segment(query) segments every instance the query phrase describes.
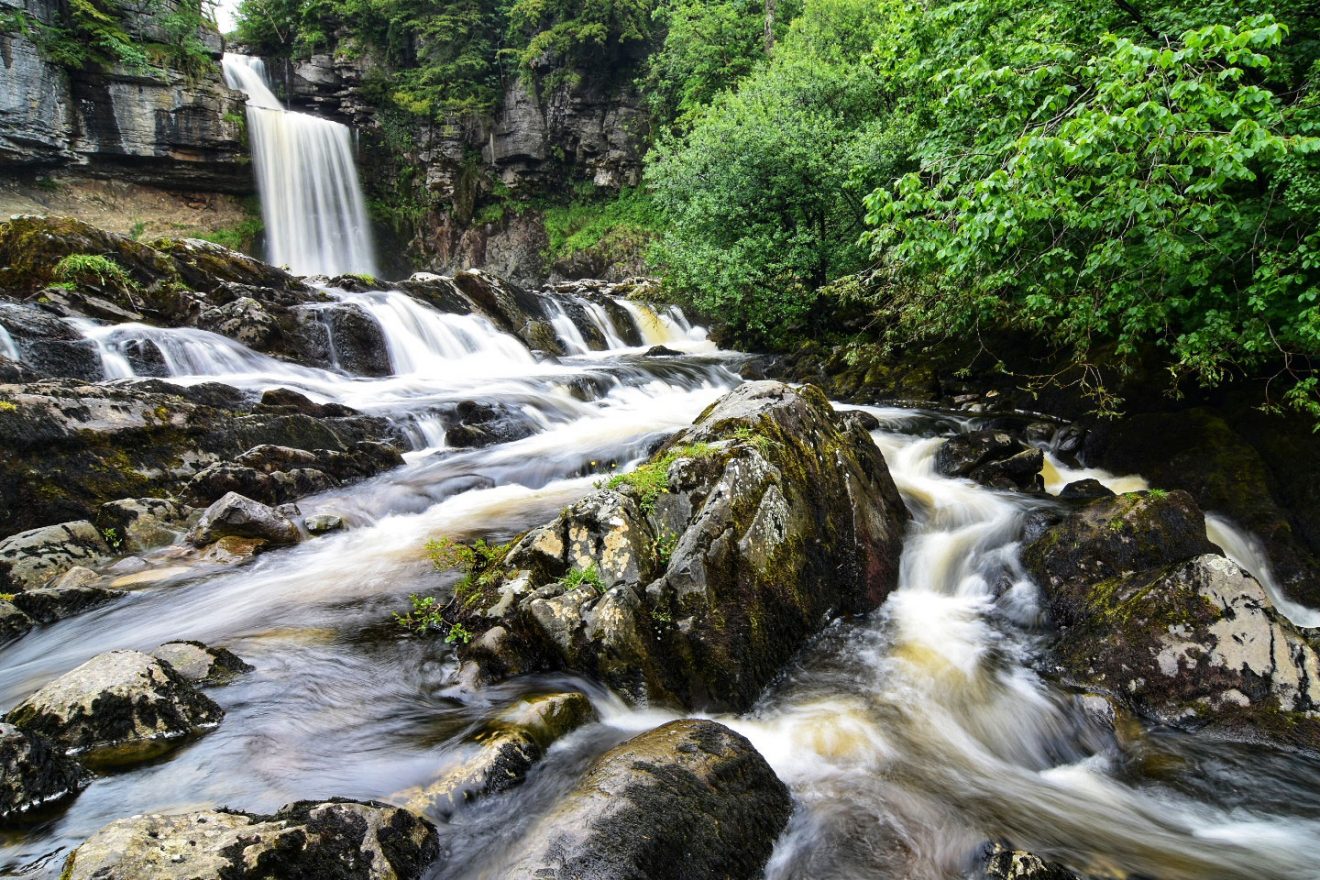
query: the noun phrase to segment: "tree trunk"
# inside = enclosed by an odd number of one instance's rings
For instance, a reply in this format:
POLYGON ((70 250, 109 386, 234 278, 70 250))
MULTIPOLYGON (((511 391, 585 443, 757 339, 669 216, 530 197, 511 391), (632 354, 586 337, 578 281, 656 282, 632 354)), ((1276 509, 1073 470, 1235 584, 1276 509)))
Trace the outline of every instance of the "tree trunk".
POLYGON ((765 19, 764 42, 766 54, 769 55, 773 50, 775 43, 775 33, 774 28, 777 9, 777 0, 764 0, 765 19))

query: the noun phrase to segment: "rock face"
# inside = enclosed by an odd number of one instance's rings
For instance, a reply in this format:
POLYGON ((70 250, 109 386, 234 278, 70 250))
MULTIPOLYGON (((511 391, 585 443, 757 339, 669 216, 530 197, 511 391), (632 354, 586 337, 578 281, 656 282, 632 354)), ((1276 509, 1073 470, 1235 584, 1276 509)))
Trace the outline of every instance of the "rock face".
MULTIPOLYGON (((61 5, 50 0, 6 0, 4 7, 30 20, 31 28, 0 33, 0 55, 4 59, 6 90, 0 101, 0 166, 86 165, 93 172, 179 188, 247 193, 253 189, 243 141, 243 96, 224 87, 218 63, 222 44, 218 33, 203 26, 195 35, 212 56, 203 75, 197 76, 166 67, 130 68, 65 67, 43 54, 39 32, 49 27, 69 28, 61 5)), ((161 21, 191 0, 165 0, 148 16, 123 0, 111 4, 111 17, 132 43, 166 43, 179 38, 162 30, 161 21)), ((70 38, 82 41, 88 38, 73 33, 70 38)))
POLYGON ((4 827, 44 807, 50 806, 76 794, 86 785, 86 774, 78 764, 40 735, 27 732, 11 724, 0 722, 0 827, 4 827))
POLYGON ((567 509, 556 521, 528 533, 508 552, 495 577, 483 577, 469 595, 460 596, 467 627, 482 634, 463 654, 486 676, 497 677, 540 669, 568 669, 596 676, 633 701, 745 710, 794 652, 833 616, 870 611, 895 587, 903 528, 908 515, 880 453, 867 432, 853 420, 836 417, 820 391, 768 382, 744 385, 718 402, 644 466, 567 509))
POLYGON ((0 399, 13 405, 0 408, 0 444, 9 453, 0 460, 0 494, 12 502, 0 508, 0 535, 69 520, 98 518, 102 504, 126 498, 137 498, 182 488, 191 478, 210 465, 232 459, 260 444, 346 453, 362 440, 393 440, 397 432, 385 419, 357 416, 318 418, 302 414, 258 412, 240 392, 225 386, 207 384, 184 387, 149 381, 131 386, 97 386, 74 383, 45 382, 18 386, 0 386, 0 399))
POLYGON ((115 651, 97 656, 41 688, 9 712, 4 720, 24 730, 46 736, 69 753, 88 752, 98 758, 140 757, 169 742, 214 728, 224 715, 222 709, 166 664, 138 651, 115 651))
POLYGON ((95 564, 109 556, 110 550, 100 532, 90 522, 80 520, 34 529, 11 536, 0 542, 0 592, 12 592, 38 588, 73 567, 87 563, 95 564))
POLYGON ((95 834, 69 856, 62 875, 65 880, 191 880, 204 877, 250 880, 278 877, 293 880, 417 880, 440 853, 435 827, 405 811, 380 804, 339 800, 322 803, 299 802, 268 816, 211 810, 177 815, 146 815, 115 821, 95 834))
POLYGON ((938 472, 947 476, 966 477, 993 489, 1029 492, 1042 492, 1045 486, 1040 474, 1044 461, 1042 452, 1003 431, 988 430, 958 435, 945 442, 936 453, 935 467, 938 472))
POLYGON ((686 720, 673 722, 625 742, 603 755, 575 788, 531 828, 500 876, 512 880, 563 880, 586 877, 661 880, 751 880, 759 877, 792 808, 787 789, 746 739, 713 721, 686 720))
POLYGON ((189 542, 197 546, 205 546, 225 537, 247 538, 264 541, 274 546, 288 546, 296 543, 301 539, 296 525, 282 514, 267 506, 231 491, 211 505, 188 536, 189 542))
POLYGON ((1193 728, 1211 726, 1229 735, 1267 738, 1309 748, 1320 748, 1320 659, 1304 635, 1276 612, 1261 586, 1204 539, 1204 519, 1185 493, 1143 493, 1096 501, 1048 531, 1024 553, 1025 564, 1048 594, 1055 619, 1065 627, 1054 649, 1054 661, 1064 679, 1107 694, 1141 714, 1164 723, 1193 728))

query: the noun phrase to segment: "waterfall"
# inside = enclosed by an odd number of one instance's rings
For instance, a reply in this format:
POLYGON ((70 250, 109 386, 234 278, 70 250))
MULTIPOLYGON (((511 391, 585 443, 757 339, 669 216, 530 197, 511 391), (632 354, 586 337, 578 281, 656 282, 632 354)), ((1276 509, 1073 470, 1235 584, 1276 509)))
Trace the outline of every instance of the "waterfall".
POLYGON ((267 239, 268 261, 299 274, 339 275, 353 272, 377 274, 365 204, 354 163, 352 133, 347 126, 306 114, 285 110, 268 86, 264 63, 259 59, 227 52, 222 59, 226 84, 247 94, 247 123, 267 239))
POLYGON ((20 353, 11 336, 3 325, 0 325, 0 355, 16 362, 21 359, 20 353))

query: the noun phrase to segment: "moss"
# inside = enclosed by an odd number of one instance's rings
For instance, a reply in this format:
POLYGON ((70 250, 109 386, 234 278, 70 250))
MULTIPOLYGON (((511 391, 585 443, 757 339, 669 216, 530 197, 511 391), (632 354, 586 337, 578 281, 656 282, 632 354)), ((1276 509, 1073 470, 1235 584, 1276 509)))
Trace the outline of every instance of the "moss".
POLYGON ((643 513, 651 513, 659 496, 670 491, 668 470, 676 461, 686 458, 704 458, 714 454, 715 450, 709 443, 694 443, 671 449, 655 461, 641 466, 629 473, 615 475, 604 482, 603 487, 612 490, 628 487, 636 494, 643 513))

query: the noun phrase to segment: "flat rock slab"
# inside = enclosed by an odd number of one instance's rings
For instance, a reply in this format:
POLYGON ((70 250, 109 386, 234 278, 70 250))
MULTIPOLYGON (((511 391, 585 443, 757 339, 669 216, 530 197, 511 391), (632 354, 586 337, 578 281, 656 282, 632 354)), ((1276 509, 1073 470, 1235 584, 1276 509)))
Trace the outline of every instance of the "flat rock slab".
POLYGON ((304 802, 291 805, 270 816, 211 810, 175 815, 149 815, 117 820, 99 831, 68 856, 62 880, 196 880, 203 877, 230 880, 415 880, 440 853, 434 826, 406 811, 381 804, 333 801, 324 803, 304 802))
POLYGON ((223 710, 170 666, 146 654, 125 650, 100 654, 38 690, 8 713, 5 720, 19 727, 48 737, 69 753, 89 753, 89 757, 116 761, 147 757, 176 740, 211 729, 223 718, 223 710))

